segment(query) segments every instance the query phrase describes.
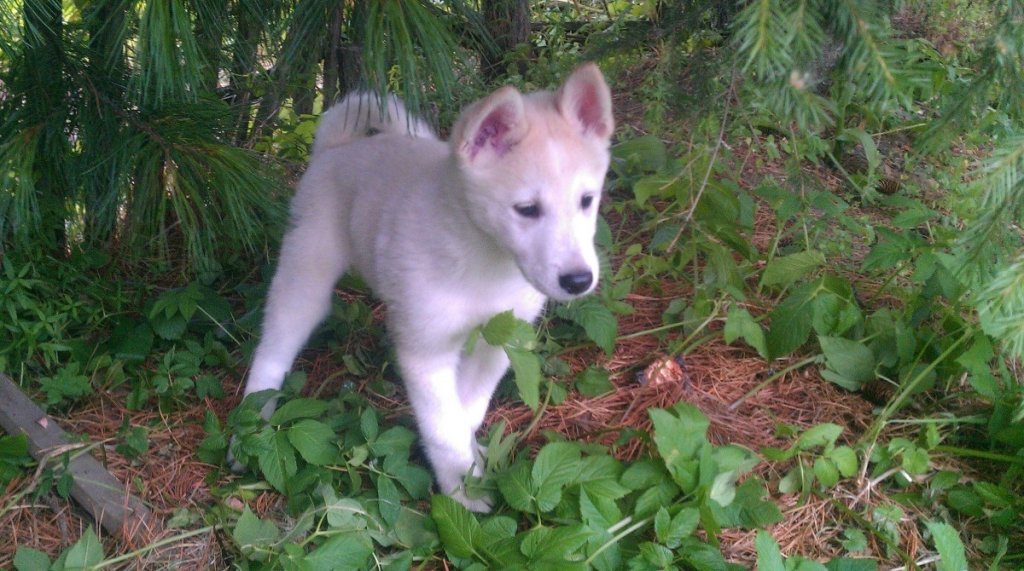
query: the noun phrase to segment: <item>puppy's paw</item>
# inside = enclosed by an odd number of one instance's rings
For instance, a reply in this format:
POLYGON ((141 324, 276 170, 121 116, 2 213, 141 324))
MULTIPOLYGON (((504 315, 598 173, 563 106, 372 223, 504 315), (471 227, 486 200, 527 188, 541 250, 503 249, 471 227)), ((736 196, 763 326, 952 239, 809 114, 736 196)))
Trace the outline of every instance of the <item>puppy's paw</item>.
POLYGON ((465 489, 461 487, 447 494, 472 512, 481 513, 489 513, 492 508, 492 503, 490 498, 485 495, 471 498, 467 494, 465 489))
POLYGON ((248 471, 248 466, 238 461, 234 456, 231 450, 234 446, 237 438, 233 435, 230 440, 225 459, 229 470, 237 475, 248 471))

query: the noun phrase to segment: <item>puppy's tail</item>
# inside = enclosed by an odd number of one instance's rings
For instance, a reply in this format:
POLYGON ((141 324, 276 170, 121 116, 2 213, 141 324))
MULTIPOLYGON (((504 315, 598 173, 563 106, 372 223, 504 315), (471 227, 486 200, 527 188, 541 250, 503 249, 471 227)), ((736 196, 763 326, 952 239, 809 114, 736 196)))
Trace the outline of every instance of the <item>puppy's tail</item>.
POLYGON ((436 139, 436 135, 426 122, 408 113, 396 95, 388 95, 382 100, 376 94, 359 91, 350 94, 322 115, 313 143, 312 152, 315 154, 324 150, 343 145, 358 139, 383 133, 407 135, 413 137, 436 139))

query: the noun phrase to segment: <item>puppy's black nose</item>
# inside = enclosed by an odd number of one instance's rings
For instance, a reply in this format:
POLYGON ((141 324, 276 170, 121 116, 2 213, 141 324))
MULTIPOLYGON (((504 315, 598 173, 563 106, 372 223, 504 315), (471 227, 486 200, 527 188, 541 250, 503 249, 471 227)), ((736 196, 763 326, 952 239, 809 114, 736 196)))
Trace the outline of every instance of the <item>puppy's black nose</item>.
POLYGON ((593 282, 593 274, 589 271, 569 273, 559 276, 559 284, 563 290, 573 295, 580 294, 588 290, 593 282))

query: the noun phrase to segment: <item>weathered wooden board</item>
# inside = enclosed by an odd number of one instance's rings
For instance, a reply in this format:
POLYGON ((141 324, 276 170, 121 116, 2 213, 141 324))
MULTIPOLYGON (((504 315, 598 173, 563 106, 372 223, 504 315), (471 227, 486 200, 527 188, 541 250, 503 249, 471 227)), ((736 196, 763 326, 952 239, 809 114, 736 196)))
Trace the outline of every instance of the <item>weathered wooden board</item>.
MULTIPOLYGON (((97 460, 87 453, 73 454, 68 467, 74 478, 71 495, 106 531, 119 536, 131 535, 142 529, 151 529, 157 523, 152 513, 139 498, 127 493, 125 485, 107 471, 97 460)), ((29 441, 30 452, 38 461, 55 448, 76 444, 62 429, 22 392, 18 386, 7 376, 0 374, 0 426, 10 435, 25 433, 29 441)))

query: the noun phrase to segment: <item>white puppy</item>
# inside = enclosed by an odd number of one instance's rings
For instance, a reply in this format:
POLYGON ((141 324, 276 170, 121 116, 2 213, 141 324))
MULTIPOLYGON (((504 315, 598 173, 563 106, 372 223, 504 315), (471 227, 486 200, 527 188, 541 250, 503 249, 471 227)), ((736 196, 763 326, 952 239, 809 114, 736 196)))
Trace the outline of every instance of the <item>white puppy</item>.
MULTIPOLYGON (((482 423, 492 394, 510 364, 502 349, 477 342, 472 352, 465 351, 470 332, 496 314, 511 309, 518 318, 534 321, 547 299, 568 300, 591 292, 598 280, 598 259, 593 245, 598 206, 608 164, 613 121, 609 89, 596 65, 586 63, 573 72, 557 92, 523 94, 507 86, 466 108, 455 125, 449 143, 440 142, 425 123, 410 117, 393 96, 381 104, 366 94, 351 95, 324 115, 314 143, 311 161, 292 202, 292 226, 284 238, 279 264, 269 292, 261 342, 257 348, 245 392, 277 389, 312 330, 327 315, 335 282, 349 269, 359 274, 386 305, 388 329, 425 449, 441 490, 477 512, 489 509, 486 500, 467 498, 462 483, 468 472, 480 473, 475 433, 482 423)), ((273 402, 263 412, 269 417, 273 402)))

